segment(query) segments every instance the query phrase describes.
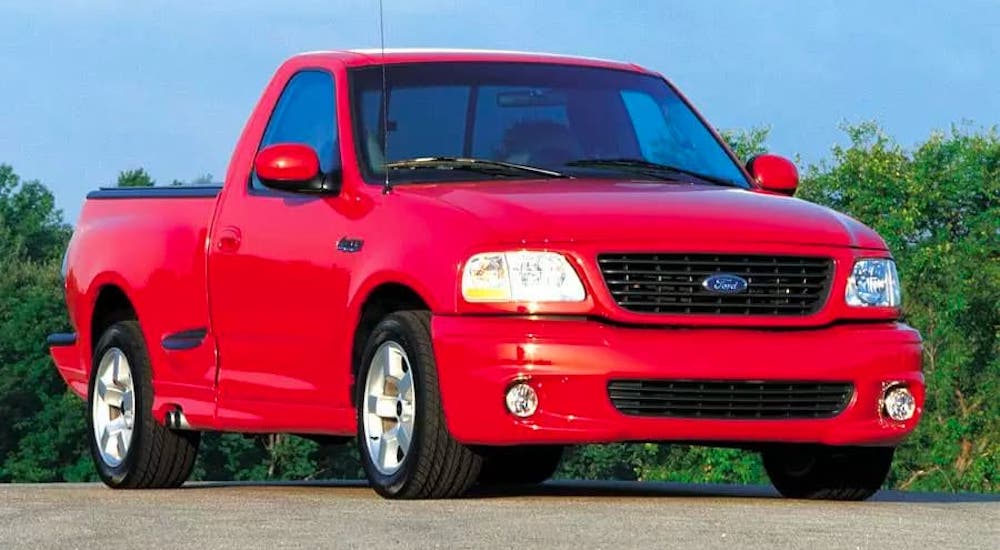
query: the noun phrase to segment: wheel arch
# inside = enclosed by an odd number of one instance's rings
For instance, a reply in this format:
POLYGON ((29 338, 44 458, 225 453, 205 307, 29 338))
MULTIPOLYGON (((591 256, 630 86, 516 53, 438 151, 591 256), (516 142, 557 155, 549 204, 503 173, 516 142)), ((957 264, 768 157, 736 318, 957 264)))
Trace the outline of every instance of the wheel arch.
MULTIPOLYGON (((356 375, 367 340, 373 330, 380 320, 393 312, 407 310, 419 310, 430 311, 431 307, 426 299, 416 290, 412 286, 396 281, 384 281, 368 291, 356 310, 353 336, 351 342, 351 375, 356 375)), ((353 400, 354 393, 353 388, 351 394, 353 400)))
POLYGON ((90 353, 93 353, 101 336, 106 329, 116 322, 129 319, 138 320, 138 315, 133 301, 120 285, 113 283, 105 283, 99 287, 95 293, 94 305, 90 316, 89 333, 90 353))

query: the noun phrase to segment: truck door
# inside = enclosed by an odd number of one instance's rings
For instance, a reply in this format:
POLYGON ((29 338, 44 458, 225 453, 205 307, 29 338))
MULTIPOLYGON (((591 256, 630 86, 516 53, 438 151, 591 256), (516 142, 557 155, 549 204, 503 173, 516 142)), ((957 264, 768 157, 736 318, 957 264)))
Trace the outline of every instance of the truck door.
MULTIPOLYGON (((268 189, 251 172, 245 182, 230 181, 213 223, 209 269, 209 293, 213 327, 220 353, 218 422, 230 429, 265 430, 309 430, 326 424, 333 409, 349 408, 348 371, 341 364, 350 351, 338 350, 338 331, 344 331, 348 272, 343 255, 337 256, 336 240, 348 233, 349 220, 339 211, 342 201, 338 197, 296 194, 268 189)), ((273 143, 302 143, 315 148, 323 171, 340 169, 333 75, 325 70, 303 70, 291 77, 278 98, 257 150, 273 143)))

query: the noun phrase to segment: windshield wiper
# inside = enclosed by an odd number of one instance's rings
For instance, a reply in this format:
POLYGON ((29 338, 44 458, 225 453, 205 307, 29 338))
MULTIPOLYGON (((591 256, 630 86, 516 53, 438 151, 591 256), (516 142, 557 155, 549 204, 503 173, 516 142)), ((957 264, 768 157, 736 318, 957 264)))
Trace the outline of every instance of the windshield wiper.
POLYGON ((646 175, 660 179, 675 180, 677 175, 689 176, 706 182, 718 185, 743 188, 739 184, 730 180, 706 174, 676 166, 657 163, 642 159, 620 158, 613 158, 609 159, 585 159, 567 162, 567 166, 594 168, 620 169, 626 171, 646 175))
POLYGON ((527 175, 551 178, 568 178, 569 176, 560 172, 537 167, 487 159, 454 157, 426 157, 395 161, 385 165, 386 170, 414 170, 423 169, 460 170, 488 174, 511 176, 522 176, 527 175))

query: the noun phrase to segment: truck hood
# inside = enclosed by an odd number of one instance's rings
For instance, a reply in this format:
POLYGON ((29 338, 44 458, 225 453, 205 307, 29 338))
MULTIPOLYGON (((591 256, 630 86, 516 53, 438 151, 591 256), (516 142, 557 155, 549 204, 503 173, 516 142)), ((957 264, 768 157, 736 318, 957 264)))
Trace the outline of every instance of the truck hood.
POLYGON ((873 231, 854 219, 824 207, 798 199, 727 187, 654 182, 582 179, 507 181, 400 186, 395 189, 402 194, 417 194, 436 198, 475 216, 507 242, 620 242, 713 240, 728 241, 837 246, 876 249, 885 249, 885 242, 873 231))

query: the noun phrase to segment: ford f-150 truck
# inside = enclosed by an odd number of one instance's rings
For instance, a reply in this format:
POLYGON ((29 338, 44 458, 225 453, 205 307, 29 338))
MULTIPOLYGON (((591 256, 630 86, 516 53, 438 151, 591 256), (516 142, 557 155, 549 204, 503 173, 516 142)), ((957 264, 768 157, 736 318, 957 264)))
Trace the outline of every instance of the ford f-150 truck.
POLYGON ((920 335, 900 321, 900 287, 892 256, 879 235, 850 217, 793 197, 799 179, 794 164, 776 155, 759 155, 743 166, 715 131, 664 76, 632 64, 543 54, 473 51, 392 50, 306 53, 287 60, 274 75, 238 140, 223 186, 109 189, 89 193, 66 254, 65 293, 74 333, 51 335, 49 349, 61 376, 87 403, 90 446, 100 477, 112 488, 178 487, 190 476, 202 431, 291 434, 356 441, 367 476, 376 492, 390 498, 437 498, 461 495, 476 483, 538 483, 553 475, 566 445, 635 441, 678 442, 734 447, 758 452, 777 491, 799 498, 864 499, 878 490, 890 469, 894 448, 916 427, 924 401, 920 335))

